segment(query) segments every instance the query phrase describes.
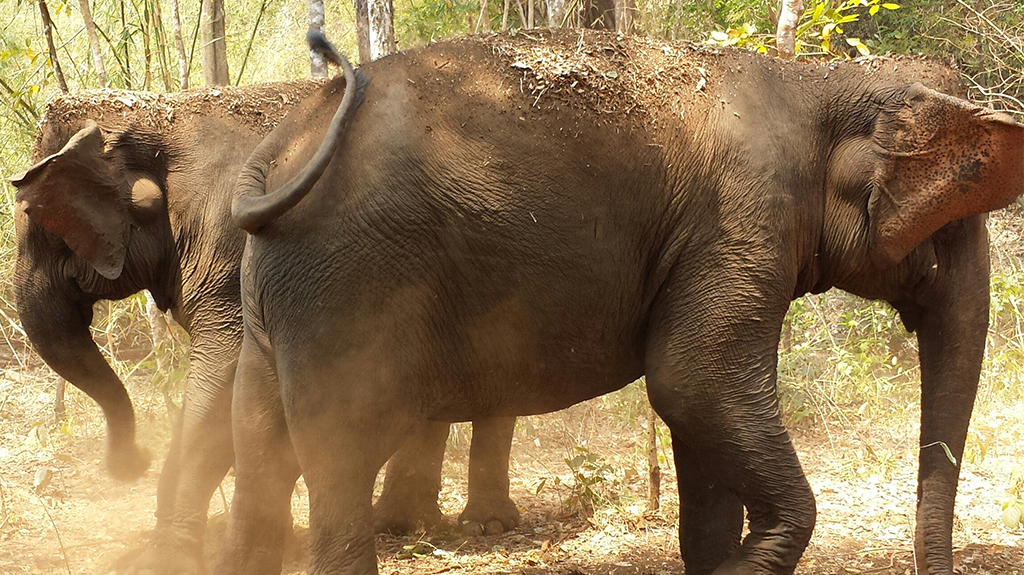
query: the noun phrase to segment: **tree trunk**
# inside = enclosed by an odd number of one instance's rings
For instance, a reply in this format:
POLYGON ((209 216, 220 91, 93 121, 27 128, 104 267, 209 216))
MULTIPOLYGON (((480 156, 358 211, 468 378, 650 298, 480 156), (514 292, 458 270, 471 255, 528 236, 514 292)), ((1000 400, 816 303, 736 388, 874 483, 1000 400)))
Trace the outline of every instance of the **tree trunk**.
POLYGON ((225 85, 229 83, 228 66, 226 56, 225 19, 223 0, 203 0, 202 4, 203 34, 203 44, 202 48, 205 80, 206 85, 225 85))
POLYGON ((109 83, 106 72, 99 43, 95 25, 90 10, 89 0, 79 0, 82 15, 89 42, 96 74, 101 87, 108 87, 109 83))
POLYGON ((635 0, 615 0, 615 29, 618 34, 629 34, 633 33, 634 27, 634 17, 636 13, 636 5, 635 0))
POLYGON ((776 46, 779 58, 792 59, 795 55, 796 42, 795 37, 797 26, 804 9, 804 5, 802 0, 782 0, 782 6, 779 14, 778 25, 776 35, 776 46))
POLYGON ((566 0, 546 0, 548 28, 558 28, 562 26, 565 21, 566 5, 566 0))
POLYGON ((647 453, 649 477, 648 506, 648 511, 657 511, 660 507, 660 490, 661 472, 658 460, 657 439, 657 417, 653 408, 649 407, 648 414, 647 445, 647 453))
POLYGON ((63 93, 68 93, 69 91, 64 75, 58 60, 56 48, 53 39, 53 25, 45 0, 39 0, 39 6, 43 27, 44 35, 46 39, 51 63, 54 69, 58 84, 63 93))
POLYGON ((369 0, 368 9, 370 56, 370 60, 376 60, 395 52, 396 48, 394 33, 392 0, 369 0))
POLYGON ((370 46, 368 0, 354 0, 356 23, 358 52, 360 65, 368 63, 372 60, 370 46))
POLYGON ((511 2, 511 0, 504 0, 501 29, 503 31, 508 31, 508 18, 511 2))
POLYGON ((480 9, 474 30, 476 34, 483 30, 490 30, 490 21, 488 11, 488 0, 480 0, 480 9))
POLYGON ((55 422, 59 423, 65 420, 66 416, 66 404, 65 400, 66 390, 66 380, 62 377, 58 377, 54 409, 55 413, 55 422))
MULTIPOLYGON (((308 7, 309 29, 318 31, 323 33, 324 29, 325 15, 324 0, 308 0, 308 7)), ((311 50, 310 52, 311 68, 311 76, 314 78, 323 78, 327 76, 327 63, 319 53, 311 50)))
POLYGON ((185 51, 182 34, 178 0, 170 0, 172 11, 172 18, 175 46, 178 55, 180 80, 179 85, 181 90, 186 90, 189 86, 189 60, 185 51))
POLYGON ((535 5, 534 7, 535 0, 527 0, 528 4, 528 15, 527 28, 532 30, 535 26, 535 5))

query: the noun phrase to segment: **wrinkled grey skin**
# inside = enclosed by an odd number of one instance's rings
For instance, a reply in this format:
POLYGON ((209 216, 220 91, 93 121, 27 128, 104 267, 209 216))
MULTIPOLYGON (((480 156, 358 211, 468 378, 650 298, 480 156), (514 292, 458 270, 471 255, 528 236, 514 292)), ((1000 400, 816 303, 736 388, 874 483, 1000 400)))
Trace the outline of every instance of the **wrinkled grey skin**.
MULTIPOLYGON (((320 84, 300 82, 222 89, 219 98, 202 91, 155 98, 144 94, 83 94, 64 97, 49 106, 38 135, 34 154, 37 165, 13 180, 18 189, 16 298, 22 323, 33 344, 49 366, 100 403, 107 417, 109 433, 108 468, 113 476, 130 481, 145 472, 149 454, 135 446, 132 409, 123 385, 99 352, 88 331, 95 301, 122 298, 148 288, 163 311, 169 310, 191 336, 190 366, 181 413, 161 475, 158 492, 156 535, 150 548, 122 559, 129 573, 163 564, 167 557, 190 556, 198 566, 209 501, 233 461, 230 425, 231 384, 243 333, 238 278, 245 235, 229 222, 229 206, 235 177, 248 155, 285 113, 320 84), (103 246, 117 245, 120 256, 102 256, 103 246), (163 125, 154 125, 153 116, 174 118, 163 125)), ((403 532, 442 521, 437 502, 447 423, 425 424, 392 461, 382 497, 377 501, 377 528, 403 532)), ((515 418, 500 418, 475 425, 471 469, 469 500, 462 517, 468 528, 493 533, 514 527, 519 514, 508 496, 508 448, 515 418)))
POLYGON ((815 502, 780 416, 775 384, 779 331, 791 298, 835 287, 895 305, 908 329, 918 331, 922 378, 921 462, 916 545, 920 573, 951 575, 951 524, 958 470, 934 444, 943 441, 960 461, 982 359, 988 311, 988 259, 984 212, 1007 204, 1024 191, 1024 128, 1010 119, 907 81, 848 64, 825 67, 778 61, 746 53, 682 47, 660 69, 661 45, 574 30, 569 36, 478 37, 437 44, 387 57, 364 68, 373 84, 355 96, 356 77, 347 69, 347 108, 338 81, 294 110, 254 152, 239 178, 232 215, 251 232, 241 273, 245 327, 233 402, 237 482, 220 574, 277 573, 292 483, 301 470, 310 492, 311 575, 376 573, 371 517, 372 478, 409 431, 424 422, 548 412, 618 388, 646 373, 650 402, 672 431, 681 502, 681 550, 687 574, 792 573, 815 525, 815 502), (548 75, 546 99, 532 94, 537 52, 549 61, 567 62, 577 84, 548 75), (633 90, 659 84, 659 98, 629 100, 633 90), (751 532, 740 541, 745 508, 751 532), (603 95, 594 85, 618 77, 603 95), (694 73, 673 77, 671 64, 694 73), (330 165, 306 162, 323 155, 330 165))

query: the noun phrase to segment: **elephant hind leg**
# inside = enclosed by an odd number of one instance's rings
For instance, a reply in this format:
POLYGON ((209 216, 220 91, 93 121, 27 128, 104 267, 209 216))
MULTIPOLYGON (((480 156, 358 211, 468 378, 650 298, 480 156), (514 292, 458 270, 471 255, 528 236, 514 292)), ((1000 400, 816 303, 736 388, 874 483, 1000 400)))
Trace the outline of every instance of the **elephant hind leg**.
POLYGON ((515 417, 497 417, 474 420, 469 466, 469 495, 467 505, 458 519, 467 535, 497 535, 514 529, 519 523, 520 515, 517 507, 509 495, 509 465, 511 445, 515 427, 515 417))
POLYGON ((326 368, 297 369, 282 379, 282 391, 293 400, 286 404, 288 427, 309 494, 310 502, 309 529, 310 575, 368 575, 376 573, 372 503, 373 487, 378 471, 396 451, 411 432, 420 429, 423 421, 399 409, 380 394, 365 394, 365 388, 380 390, 389 386, 359 372, 367 366, 350 364, 326 368), (308 396, 310 388, 316 391, 315 402, 308 396))
POLYGON ((699 463, 695 469, 679 469, 681 502, 681 548, 687 574, 762 574, 785 575, 792 573, 810 538, 816 515, 814 498, 781 419, 775 386, 778 338, 790 291, 779 289, 776 294, 757 284, 743 284, 756 276, 735 274, 719 268, 696 277, 731 278, 729 285, 709 286, 676 282, 655 311, 647 351, 647 386, 651 403, 673 433, 674 449, 682 447, 680 464, 699 463), (750 532, 740 546, 736 546, 739 501, 747 508, 750 532), (713 485, 693 485, 694 481, 712 481, 713 485))
POLYGON ((450 426, 447 422, 426 421, 414 430, 388 462, 382 493, 374 505, 373 510, 375 532, 410 533, 419 528, 432 528, 444 520, 438 504, 443 458, 450 426))
POLYGON ((243 342, 237 371, 231 410, 235 455, 235 490, 231 505, 227 536, 217 569, 218 575, 233 575, 278 574, 281 570, 287 532, 291 527, 291 494, 300 472, 290 440, 276 374, 271 363, 247 333, 243 342))

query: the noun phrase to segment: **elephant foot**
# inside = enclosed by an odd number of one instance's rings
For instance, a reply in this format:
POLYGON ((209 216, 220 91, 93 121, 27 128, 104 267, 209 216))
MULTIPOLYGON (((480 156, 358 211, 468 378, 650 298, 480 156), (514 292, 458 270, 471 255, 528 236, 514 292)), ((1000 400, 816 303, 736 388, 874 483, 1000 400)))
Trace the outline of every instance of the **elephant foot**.
POLYGON ((520 514, 514 502, 507 497, 492 499, 471 499, 459 517, 459 522, 462 526, 465 534, 471 536, 479 536, 483 535, 492 536, 511 531, 519 524, 520 514))
POLYGON ((128 552, 117 560, 112 567, 111 571, 120 575, 205 575, 207 572, 203 561, 201 544, 193 542, 187 542, 167 536, 161 537, 159 532, 148 545, 128 552))
POLYGON ((437 504, 436 497, 431 501, 403 501, 399 498, 382 495, 373 507, 374 529, 375 533, 389 533, 399 535, 412 533, 420 529, 431 529, 443 523, 444 517, 437 504))

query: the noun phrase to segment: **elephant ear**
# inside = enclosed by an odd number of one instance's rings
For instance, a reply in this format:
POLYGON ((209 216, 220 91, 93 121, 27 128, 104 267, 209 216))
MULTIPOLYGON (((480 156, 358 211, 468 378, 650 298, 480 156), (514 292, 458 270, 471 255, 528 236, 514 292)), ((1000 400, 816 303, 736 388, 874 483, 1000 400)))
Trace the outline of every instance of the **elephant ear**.
POLYGON ((90 120, 84 128, 74 135, 60 151, 44 159, 23 173, 13 177, 10 182, 19 189, 16 197, 31 220, 62 239, 74 252, 85 260, 101 275, 112 280, 118 278, 122 272, 130 229, 128 206, 129 199, 125 181, 110 155, 104 153, 104 138, 98 125, 90 120))
POLYGON ((909 87, 897 108, 885 111, 876 127, 875 140, 887 160, 875 173, 869 207, 872 258, 876 267, 885 268, 896 264, 925 239, 949 222, 1007 206, 1024 192, 1024 125, 1018 124, 1010 117, 928 89, 918 83, 909 87))

